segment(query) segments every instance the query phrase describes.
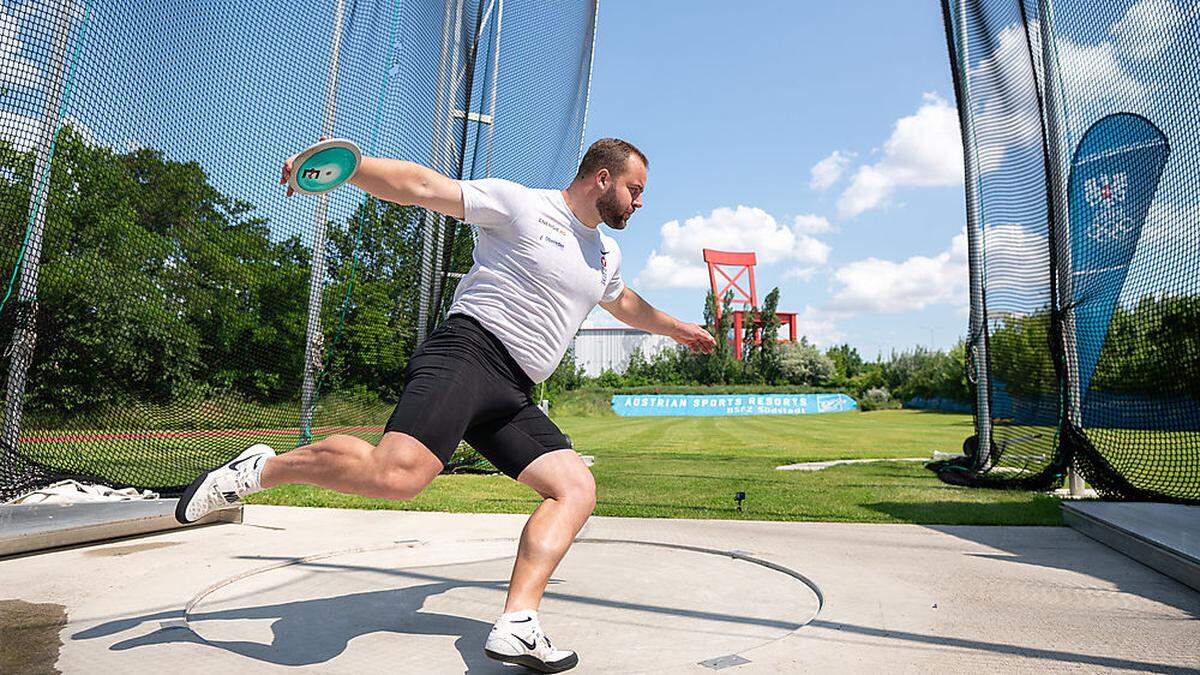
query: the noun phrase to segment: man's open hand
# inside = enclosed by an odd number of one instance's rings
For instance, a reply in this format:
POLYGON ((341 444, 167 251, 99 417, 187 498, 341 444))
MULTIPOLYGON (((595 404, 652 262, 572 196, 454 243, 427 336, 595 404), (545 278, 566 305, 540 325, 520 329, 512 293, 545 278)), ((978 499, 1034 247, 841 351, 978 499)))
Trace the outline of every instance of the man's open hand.
MULTIPOLYGON (((286 197, 291 197, 294 193, 293 188, 288 183, 290 177, 293 170, 294 161, 298 157, 300 153, 296 153, 285 160, 282 168, 280 182, 281 185, 288 185, 286 193, 286 197)), ((321 135, 320 141, 326 140, 328 136, 321 135)))
POLYGON ((681 322, 676 330, 670 337, 680 344, 686 346, 694 352, 710 353, 714 350, 716 342, 713 336, 705 329, 697 324, 685 323, 681 322))

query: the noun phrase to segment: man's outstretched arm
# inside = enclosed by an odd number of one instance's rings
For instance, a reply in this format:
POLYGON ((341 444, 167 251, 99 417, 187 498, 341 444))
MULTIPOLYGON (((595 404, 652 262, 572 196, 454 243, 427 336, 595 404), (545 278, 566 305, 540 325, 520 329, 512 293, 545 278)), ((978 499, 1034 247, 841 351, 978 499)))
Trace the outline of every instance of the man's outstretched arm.
POLYGON ((653 307, 627 286, 613 302, 601 303, 602 307, 620 321, 633 327, 653 333, 667 336, 695 351, 707 353, 711 352, 715 346, 715 340, 709 332, 699 325, 683 322, 653 307))
POLYGON ((359 167, 351 180, 353 184, 379 199, 404 205, 416 205, 461 220, 465 217, 462 190, 458 182, 426 167, 409 161, 383 158, 363 157, 359 167))
MULTIPOLYGON (((350 182, 378 199, 404 205, 416 205, 460 220, 464 219, 464 207, 461 187, 457 182, 426 167, 408 161, 364 156, 350 182)), ((281 183, 286 183, 292 171, 294 156, 284 163, 281 183)), ((289 187, 287 195, 291 197, 292 191, 289 187)))

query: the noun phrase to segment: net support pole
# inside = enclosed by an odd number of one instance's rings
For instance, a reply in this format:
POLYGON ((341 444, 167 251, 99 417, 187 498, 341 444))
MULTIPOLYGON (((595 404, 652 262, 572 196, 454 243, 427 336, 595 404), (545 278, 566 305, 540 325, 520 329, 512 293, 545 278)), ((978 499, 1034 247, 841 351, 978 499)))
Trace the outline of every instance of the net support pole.
MULTIPOLYGON (((494 66, 491 93, 491 108, 487 115, 457 108, 457 95, 464 76, 476 64, 467 62, 468 54, 476 55, 475 51, 463 49, 463 23, 465 7, 463 0, 447 0, 444 8, 442 50, 439 58, 438 95, 434 111, 433 168, 444 175, 461 178, 466 149, 455 144, 454 126, 459 119, 466 128, 472 123, 488 125, 487 152, 485 175, 490 175, 494 110, 503 8, 503 0, 490 0, 485 10, 481 5, 479 25, 474 27, 474 44, 478 44, 488 23, 494 15, 496 22, 496 39, 491 47, 494 66), (463 74, 459 74, 461 58, 463 74)), ((418 306, 418 344, 423 340, 442 309, 434 305, 443 295, 442 289, 446 278, 461 278, 464 273, 443 271, 443 251, 450 224, 449 217, 427 211, 423 224, 421 272, 421 289, 418 306)), ((470 103, 470 92, 465 92, 464 103, 470 103)))
POLYGON ((576 165, 580 164, 583 158, 587 124, 590 110, 590 90, 594 65, 595 43, 598 25, 599 4, 600 0, 594 0, 592 4, 592 18, 591 33, 589 45, 587 83, 584 95, 584 105, 583 118, 580 130, 579 146, 576 165))
MULTIPOLYGON (((1080 384, 1074 313, 1070 223, 1066 178, 1063 165, 1065 158, 1061 145, 1064 140, 1060 120, 1064 120, 1067 112, 1059 101, 1058 76, 1058 65, 1053 47, 1055 32, 1055 20, 1053 0, 1043 0, 1039 5, 1039 36, 1043 64, 1047 145, 1051 154, 1050 169, 1051 198, 1054 209, 1051 235, 1049 239, 1051 271, 1057 286, 1050 301, 1061 309, 1059 317, 1065 374, 1065 386, 1068 392, 1064 413, 1071 424, 1077 428, 1081 428, 1082 392, 1080 384)), ((1084 481, 1077 469, 1077 464, 1073 457, 1068 469, 1068 489, 1071 496, 1081 496, 1084 491, 1084 481)))
MULTIPOLYGON (((500 52, 503 30, 503 16, 504 0, 491 0, 484 14, 484 20, 478 28, 476 42, 482 38, 487 23, 494 14, 496 23, 495 38, 490 46, 492 50, 491 59, 492 63, 490 71, 491 79, 487 114, 458 110, 453 111, 453 118, 463 118, 464 125, 470 122, 487 126, 485 161, 483 177, 491 177, 495 124, 495 108, 499 76, 500 52)), ((466 276, 466 272, 446 272, 444 277, 459 280, 466 276)), ((478 229, 472 225, 469 229, 473 243, 478 242, 478 229)), ((470 178, 476 178, 473 171, 470 178)), ((476 147, 475 152, 480 152, 476 147)))
MULTIPOLYGON (((36 154, 30 185, 30 196, 26 222, 30 223, 26 249, 21 264, 15 307, 17 314, 13 337, 9 348, 11 356, 6 388, 3 430, 0 436, 0 445, 5 455, 15 454, 19 441, 28 371, 33 355, 36 338, 36 299, 45 226, 46 204, 48 198, 54 142, 61 122, 67 65, 67 45, 72 24, 71 17, 73 2, 61 2, 58 6, 47 80, 48 84, 43 105, 40 130, 35 147, 36 154)), ((5 456, 5 464, 12 465, 11 457, 5 456)))
POLYGON ((972 351, 971 360, 975 380, 976 430, 977 449, 975 469, 982 470, 992 458, 991 446, 992 426, 989 391, 988 317, 983 295, 984 240, 985 232, 980 199, 975 149, 976 142, 972 118, 968 111, 971 99, 970 85, 971 81, 966 4, 965 0, 957 0, 957 29, 951 26, 957 53, 960 92, 959 117, 964 143, 964 160, 965 198, 968 215, 967 231, 970 304, 970 331, 971 343, 966 347, 972 351))
MULTIPOLYGON (((324 288, 326 255, 325 247, 329 200, 328 193, 318 195, 314 214, 313 229, 313 254, 311 271, 306 338, 306 353, 304 363, 300 425, 303 443, 309 442, 312 437, 311 426, 316 402, 317 382, 322 369, 323 337, 321 322, 321 308, 324 288)), ((336 117, 336 102, 340 52, 343 29, 345 0, 336 0, 335 6, 322 126, 322 135, 329 138, 333 135, 336 117)))
MULTIPOLYGON (((1039 5, 1039 33, 1044 81, 1047 146, 1051 156, 1049 166, 1053 220, 1049 244, 1052 276, 1057 285, 1050 301, 1059 308, 1061 341, 1059 345, 1063 351, 1064 382, 1067 392, 1064 414, 1075 428, 1081 428, 1082 392, 1080 385, 1074 309, 1069 208, 1062 144, 1064 137, 1061 124, 1068 113, 1059 101, 1058 66, 1053 46, 1055 31, 1054 7, 1052 0, 1043 0, 1039 5)), ((1071 496, 1081 496, 1084 490, 1084 482, 1077 469, 1077 464, 1073 457, 1068 469, 1068 485, 1071 496)))
MULTIPOLYGON (((432 169, 446 175, 449 163, 444 158, 446 138, 451 130, 447 126, 454 95, 449 73, 454 71, 450 64, 452 48, 456 63, 462 13, 461 0, 444 0, 442 44, 439 59, 437 82, 437 96, 433 117, 432 169), (453 48, 451 44, 452 16, 456 22, 453 48)), ((439 214, 427 210, 422 225, 422 248, 420 270, 421 279, 418 294, 418 311, 417 344, 423 342, 428 333, 432 316, 437 310, 431 306, 436 295, 434 285, 436 279, 440 279, 440 245, 444 229, 444 218, 439 214)))
POLYGON ((503 20, 504 0, 499 0, 496 10, 496 30, 493 48, 491 76, 492 78, 489 101, 486 159, 485 160, 484 177, 491 177, 491 166, 493 154, 493 146, 495 126, 495 111, 500 61, 499 59, 503 26, 503 20))

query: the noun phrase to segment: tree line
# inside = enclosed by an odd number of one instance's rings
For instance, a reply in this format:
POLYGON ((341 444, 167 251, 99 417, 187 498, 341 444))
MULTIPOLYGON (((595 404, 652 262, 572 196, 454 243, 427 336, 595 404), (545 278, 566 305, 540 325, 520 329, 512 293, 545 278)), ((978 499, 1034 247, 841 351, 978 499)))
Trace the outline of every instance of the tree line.
MULTIPOLYGON (((90 143, 66 126, 58 138, 50 179, 36 308, 36 344, 29 370, 26 410, 65 417, 117 407, 130 400, 158 404, 225 398, 268 404, 298 400, 304 371, 307 306, 312 253, 297 232, 286 232, 248 202, 220 193, 198 163, 169 160, 161 151, 145 148, 125 152, 90 143)), ((876 408, 917 397, 971 400, 963 342, 946 351, 917 348, 868 361, 847 344, 822 350, 803 338, 798 343, 754 342, 750 327, 757 322, 769 336, 779 328, 775 288, 747 322, 742 360, 733 355, 731 296, 719 300, 709 293, 702 314, 718 345, 711 355, 669 349, 650 358, 635 353, 626 372, 584 378, 569 354, 547 384, 551 390, 656 385, 801 385, 845 391, 876 408)), ((388 402, 398 398, 405 366, 416 345, 425 211, 365 198, 347 218, 328 223, 321 318, 324 340, 321 385, 325 392, 361 391, 388 402)), ((1092 386, 1120 393, 1156 390, 1163 384, 1200 398, 1200 297, 1154 295, 1115 310, 1092 386)), ((1057 385, 1049 348, 1048 310, 996 322, 988 335, 993 373, 1013 395, 1052 393, 1057 385)), ((25 245, 34 155, 0 141, 1 269, 13 270, 25 245)), ((454 243, 443 262, 452 270, 469 265, 472 241, 469 226, 453 224, 454 243)), ((7 345, 23 312, 12 292, 0 317, 0 339, 7 345)), ((13 353, 5 349, 0 366, 7 369, 13 353)), ((443 308, 452 296, 452 285, 442 296, 443 308)))
MULTIPOLYGON (((120 406, 129 400, 157 404, 225 397, 265 403, 298 400, 304 372, 305 344, 312 252, 297 232, 281 232, 251 204, 219 193, 199 163, 171 161, 159 151, 145 148, 124 152, 89 143, 67 126, 59 135, 50 175, 36 306, 36 345, 29 369, 26 410, 62 417, 120 406)), ((324 299, 321 312, 325 351, 322 385, 326 390, 366 389, 385 399, 395 399, 402 384, 402 371, 415 345, 423 210, 366 199, 344 221, 328 223, 324 299)), ((4 220, 0 257, 5 272, 14 269, 26 241, 33 155, 0 142, 0 215, 4 220)), ((0 318, 0 335, 7 344, 22 313, 14 290, 0 318)), ((5 351, 3 365, 7 371, 12 355, 5 351)))
POLYGON ((682 386, 760 385, 764 387, 801 386, 851 393, 866 409, 893 407, 917 397, 969 401, 971 394, 966 377, 965 348, 961 341, 948 351, 917 347, 908 351, 892 352, 888 358, 878 355, 874 361, 866 361, 857 349, 845 343, 822 350, 802 336, 796 343, 755 338, 753 324, 762 326, 761 335, 774 335, 781 323, 775 313, 780 290, 776 287, 764 298, 763 307, 750 309, 744 328, 742 359, 735 358, 732 334, 732 294, 723 297, 719 320, 712 291, 707 294, 704 312, 704 321, 717 343, 712 354, 697 354, 682 348, 664 350, 649 358, 636 350, 623 374, 608 370, 595 377, 587 377, 571 358, 565 358, 547 384, 550 392, 589 388, 619 389, 652 385, 682 386))

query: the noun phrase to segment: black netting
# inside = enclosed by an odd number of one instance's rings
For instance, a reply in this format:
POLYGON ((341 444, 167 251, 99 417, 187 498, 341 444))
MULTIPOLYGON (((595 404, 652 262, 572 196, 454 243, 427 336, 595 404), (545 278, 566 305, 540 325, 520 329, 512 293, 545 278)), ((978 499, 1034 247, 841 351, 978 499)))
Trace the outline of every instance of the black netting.
POLYGON ((973 377, 977 380, 976 435, 967 442, 967 458, 935 466, 943 478, 958 483, 1047 487, 1059 485, 1070 461, 1106 497, 1200 501, 1200 260, 1200 188, 1196 174, 1198 114, 1194 106, 1200 83, 1200 29, 1195 2, 948 1, 943 3, 967 159, 968 228, 971 239, 973 377))
POLYGON ((0 260, 6 288, 0 319, 6 386, 0 465, 0 499, 65 476, 171 492, 254 441, 288 449, 311 436, 343 431, 376 437, 399 390, 403 368, 417 341, 438 319, 470 257, 471 229, 422 210, 378 202, 349 186, 319 197, 285 197, 278 180, 282 160, 326 134, 355 140, 366 154, 411 159, 455 177, 500 176, 538 187, 566 184, 578 164, 586 110, 595 20, 595 2, 505 3, 501 0, 324 0, 281 8, 265 3, 185 3, 153 1, 124 5, 87 1, 11 3, 0 10, 0 204, 4 216, 0 260))

